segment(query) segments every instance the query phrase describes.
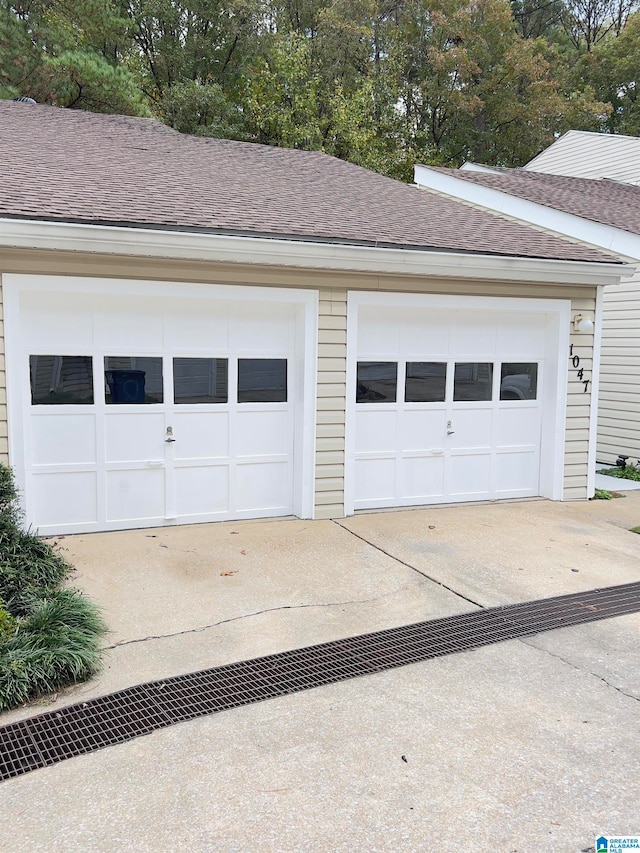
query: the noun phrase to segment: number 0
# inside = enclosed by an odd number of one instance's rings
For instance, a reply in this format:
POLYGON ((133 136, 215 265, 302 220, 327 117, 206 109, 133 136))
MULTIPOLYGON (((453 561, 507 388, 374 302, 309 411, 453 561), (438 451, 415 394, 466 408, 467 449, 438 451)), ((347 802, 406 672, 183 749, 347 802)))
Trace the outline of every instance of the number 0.
POLYGON ((580 363, 580 359, 578 355, 574 355, 572 359, 572 363, 574 368, 578 368, 578 367, 580 363))

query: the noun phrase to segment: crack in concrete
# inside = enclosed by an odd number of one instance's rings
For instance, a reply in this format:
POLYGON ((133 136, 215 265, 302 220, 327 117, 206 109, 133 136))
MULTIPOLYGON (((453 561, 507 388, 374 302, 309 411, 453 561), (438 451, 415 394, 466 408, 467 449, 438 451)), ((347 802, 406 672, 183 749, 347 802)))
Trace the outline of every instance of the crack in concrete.
POLYGON ((605 678, 587 668, 582 667, 570 661, 557 653, 552 652, 545 648, 538 646, 524 638, 519 638, 524 645, 542 652, 560 661, 575 670, 593 677, 602 682, 607 686, 615 690, 625 696, 635 701, 640 702, 640 698, 627 692, 621 688, 610 682, 605 678))
POLYGON ((456 596, 481 609, 485 609, 484 605, 455 590, 446 584, 409 563, 392 554, 380 546, 371 541, 342 524, 336 519, 330 519, 333 523, 352 535, 398 563, 408 568, 421 576, 447 590, 456 596))
POLYGON ((107 651, 124 646, 154 640, 166 639, 184 635, 204 632, 222 625, 254 617, 268 613, 280 611, 314 608, 326 608, 358 604, 366 604, 375 602, 403 591, 410 584, 403 585, 385 594, 368 599, 331 602, 312 604, 284 605, 240 615, 195 628, 165 634, 153 635, 121 641, 111 645, 103 647, 103 651, 107 651))

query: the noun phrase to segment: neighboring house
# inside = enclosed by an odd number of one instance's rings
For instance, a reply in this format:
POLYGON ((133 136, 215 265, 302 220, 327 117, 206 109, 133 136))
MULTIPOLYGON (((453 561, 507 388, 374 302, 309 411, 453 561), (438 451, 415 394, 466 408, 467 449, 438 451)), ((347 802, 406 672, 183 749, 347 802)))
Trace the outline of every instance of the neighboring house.
POLYGON ((576 317, 594 318, 602 286, 616 284, 627 268, 612 256, 323 155, 178 134, 154 120, 91 114, 43 106, 0 101, 0 270, 2 277, 7 402, 1 401, 2 458, 15 468, 24 496, 27 521, 47 534, 269 516, 338 517, 361 509, 533 496, 584 500, 593 490, 590 437, 593 433, 592 334, 574 331, 576 317))
POLYGON ((640 138, 621 135, 572 130, 567 132, 523 167, 524 170, 559 175, 596 179, 608 179, 636 185, 640 185, 640 138))
POLYGON ((618 286, 605 288, 596 311, 596 330, 602 324, 601 347, 596 337, 596 357, 600 349, 599 395, 597 461, 612 465, 621 454, 634 462, 640 459, 640 186, 610 181, 561 176, 528 170, 495 168, 467 164, 466 168, 456 170, 417 166, 415 170, 415 183, 441 194, 537 227, 545 232, 572 238, 614 254, 635 265, 635 274, 618 286))

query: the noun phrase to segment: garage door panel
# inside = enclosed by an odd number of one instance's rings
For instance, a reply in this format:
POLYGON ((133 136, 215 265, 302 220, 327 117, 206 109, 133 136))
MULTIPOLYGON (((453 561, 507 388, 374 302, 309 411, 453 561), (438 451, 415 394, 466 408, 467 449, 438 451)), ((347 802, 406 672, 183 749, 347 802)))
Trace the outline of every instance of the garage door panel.
POLYGON ((93 313, 94 330, 94 344, 103 349, 109 354, 119 355, 118 349, 124 348, 124 352, 134 346, 136 350, 156 350, 160 353, 164 346, 164 324, 163 315, 159 310, 159 306, 154 306, 153 300, 147 300, 141 297, 131 297, 125 300, 118 300, 118 306, 111 305, 93 313))
POLYGON ((501 354, 504 359, 514 360, 520 354, 527 354, 528 358, 542 359, 544 357, 546 337, 546 321, 544 316, 539 315, 532 317, 518 317, 510 315, 499 323, 497 331, 497 352, 501 354))
POLYGON ((289 306, 262 304, 254 305, 246 303, 240 308, 234 308, 229 326, 229 342, 230 348, 239 352, 249 354, 260 352, 261 354, 281 352, 287 348, 291 332, 291 323, 293 316, 293 309, 289 306))
POLYGON ((400 332, 398 323, 393 321, 389 314, 385 317, 376 310, 370 311, 364 306, 361 310, 361 322, 358 329, 358 350, 362 358, 367 358, 367 354, 374 354, 377 360, 381 355, 387 355, 392 358, 396 356, 399 351, 400 332))
POLYGON ((91 414, 49 413, 45 415, 34 415, 31 420, 31 426, 33 453, 33 463, 37 465, 92 463, 96 462, 95 416, 91 414))
POLYGON ((471 499, 483 496, 489 496, 491 488, 491 478, 492 460, 490 452, 473 454, 465 451, 464 455, 450 455, 447 468, 448 494, 451 498, 464 498, 471 499))
POLYGON ((210 351, 213 346, 222 354, 226 353, 229 347, 228 307, 223 304, 216 306, 215 314, 211 312, 210 304, 200 300, 196 301, 190 301, 186 303, 175 305, 172 309, 165 326, 165 344, 178 352, 185 350, 191 351, 201 349, 210 351))
POLYGON ((31 495, 38 527, 59 526, 96 523, 97 517, 97 476, 95 472, 67 472, 61 473, 33 474, 31 495))
POLYGON ((379 502, 393 500, 396 496, 396 462, 395 458, 363 459, 355 459, 355 475, 357 486, 357 504, 361 506, 375 505, 379 502))
POLYGON ((175 439, 174 448, 174 456, 175 460, 218 458, 225 458, 229 456, 229 411, 221 412, 198 412, 182 413, 174 415, 173 431, 175 439))
POLYGON ((175 467, 176 503, 178 516, 229 513, 229 468, 225 465, 219 466, 201 466, 175 467))
POLYGON ((54 346, 54 352, 58 351, 58 344, 62 341, 73 342, 73 345, 81 348, 90 346, 93 340, 93 318, 83 307, 82 301, 76 302, 66 295, 62 298, 59 294, 25 292, 20 296, 21 310, 20 326, 22 343, 31 349, 41 352, 48 347, 54 346))
POLYGON ((401 464, 400 484, 401 494, 404 498, 412 498, 419 502, 422 498, 425 502, 430 499, 442 497, 444 489, 445 460, 443 456, 431 456, 427 457, 417 457, 403 458, 401 464))
POLYGON ((498 409, 495 413, 495 442, 498 447, 523 444, 532 444, 537 446, 540 438, 540 423, 539 408, 520 405, 516 403, 512 408, 498 409))
POLYGON ((462 311, 455 313, 455 320, 449 316, 448 321, 450 332, 450 353, 459 354, 466 358, 464 354, 483 353, 489 356, 496 352, 496 330, 493 323, 479 323, 477 313, 462 311))
POLYGON ((356 412, 356 440, 355 449, 356 453, 395 451, 397 443, 397 414, 395 410, 388 410, 378 408, 374 410, 361 409, 356 412))
POLYGON ((512 452, 498 453, 496 458, 495 471, 495 485, 496 491, 504 496, 512 496, 535 493, 538 489, 539 473, 539 455, 537 446, 526 450, 512 452))
POLYGON ((271 454, 282 454, 286 455, 290 446, 290 416, 287 409, 280 411, 267 411, 263 409, 255 411, 239 411, 235 419, 231 445, 232 455, 237 456, 257 456, 271 454))
POLYGON ((451 414, 451 427, 453 434, 448 437, 447 447, 451 450, 457 450, 465 448, 492 447, 493 409, 480 409, 456 408, 451 414))
POLYGON ((235 492, 235 511, 239 513, 270 511, 275 514, 285 514, 292 511, 291 500, 291 462, 287 461, 275 462, 238 463, 236 469, 235 492))
POLYGON ((415 316, 405 319, 401 327, 400 344, 401 353, 411 361, 413 353, 419 355, 425 352, 425 346, 430 353, 447 353, 449 349, 449 338, 450 332, 449 325, 435 320, 425 312, 416 312, 415 316))
POLYGON ((163 467, 145 469, 108 471, 106 475, 107 497, 107 521, 120 521, 160 519, 165 516, 165 471, 163 467))
POLYGON ((105 434, 106 462, 130 462, 165 459, 165 417, 163 412, 153 413, 141 413, 130 412, 114 414, 108 413, 105 418, 105 434))
POLYGON ((445 409, 433 410, 410 410, 406 409, 403 413, 400 421, 399 438, 403 451, 432 449, 435 445, 443 449, 445 443, 447 428, 447 414, 445 409))

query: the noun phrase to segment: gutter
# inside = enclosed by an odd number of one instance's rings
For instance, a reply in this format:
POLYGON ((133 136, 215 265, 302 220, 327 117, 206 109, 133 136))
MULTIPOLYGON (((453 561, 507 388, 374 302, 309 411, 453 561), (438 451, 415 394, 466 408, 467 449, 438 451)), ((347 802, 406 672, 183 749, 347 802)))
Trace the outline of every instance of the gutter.
POLYGON ((423 250, 321 243, 308 241, 208 234, 169 230, 102 226, 0 218, 0 247, 26 249, 97 253, 124 256, 193 260, 309 269, 347 271, 478 280, 535 282, 583 286, 601 286, 619 283, 621 277, 632 276, 634 268, 621 263, 573 261, 423 250))

